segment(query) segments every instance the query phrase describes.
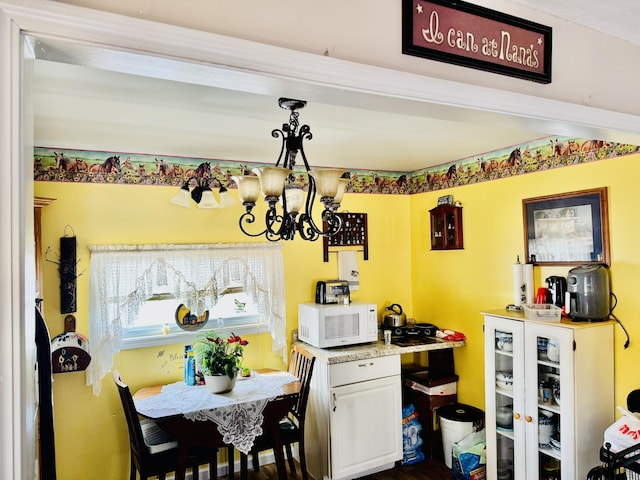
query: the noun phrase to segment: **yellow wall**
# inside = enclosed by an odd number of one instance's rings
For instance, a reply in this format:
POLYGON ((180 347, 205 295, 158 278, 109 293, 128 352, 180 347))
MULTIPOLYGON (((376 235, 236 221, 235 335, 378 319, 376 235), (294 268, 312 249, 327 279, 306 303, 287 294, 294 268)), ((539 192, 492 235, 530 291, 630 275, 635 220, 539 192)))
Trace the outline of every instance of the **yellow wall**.
MULTIPOLYGON (((51 247, 49 258, 54 260, 59 248, 59 238, 65 234, 65 227, 69 224, 78 239, 78 273, 89 267, 90 254, 87 248, 88 244, 129 243, 200 243, 247 242, 248 238, 239 232, 238 218, 243 209, 240 205, 224 210, 183 209, 167 202, 178 189, 170 187, 156 187, 36 182, 34 194, 58 199, 43 210, 43 248, 51 247)), ((92 478, 92 472, 101 471, 101 479, 123 479, 128 471, 128 438, 120 404, 111 377, 104 378, 101 396, 96 398, 85 384, 85 373, 55 374, 54 388, 56 449, 58 477, 67 480, 92 478)), ((368 223, 370 256, 368 261, 359 260, 361 288, 351 296, 356 300, 375 302, 381 311, 384 304, 397 303, 409 306, 411 275, 408 196, 370 195, 353 194, 344 199, 343 210, 369 213, 368 223)), ((315 280, 337 277, 337 255, 331 253, 329 263, 322 262, 322 241, 308 242, 297 240, 283 246, 287 292, 287 333, 297 327, 297 303, 313 300, 315 280)), ((168 347, 123 351, 115 364, 134 392, 142 386, 181 379, 182 344, 168 347)), ((59 313, 59 278, 56 264, 45 261, 43 294, 46 319, 52 336, 62 333, 64 316, 59 313)), ((246 349, 246 364, 255 367, 285 368, 280 360, 272 354, 270 338, 266 335, 248 337, 250 344, 246 349)), ((77 331, 86 334, 88 330, 87 307, 88 271, 77 279, 77 331)), ((167 322, 173 321, 173 312, 169 312, 167 322)))
MULTIPOLYGON (((361 290, 352 295, 357 300, 376 302, 380 311, 389 303, 401 303, 410 317, 466 333, 468 346, 455 350, 456 369, 459 376, 459 400, 483 408, 482 310, 498 308, 512 302, 511 265, 517 255, 524 256, 521 201, 525 198, 603 186, 609 187, 612 289, 620 301, 615 311, 633 337, 630 348, 624 351, 622 331, 616 327, 616 404, 624 404, 627 392, 639 385, 633 368, 640 360, 640 349, 635 345, 640 329, 635 320, 640 314, 634 295, 640 257, 635 247, 639 232, 635 195, 640 156, 636 155, 412 196, 368 195, 347 195, 342 209, 368 213, 370 260, 365 262, 360 256, 361 290), (463 203, 464 251, 430 251, 428 210, 446 193, 463 203)), ((35 182, 35 194, 58 199, 43 211, 43 245, 56 253, 66 225, 70 225, 78 239, 79 273, 89 266, 88 243, 169 243, 244 242, 248 239, 238 232, 237 220, 242 207, 215 211, 185 210, 167 203, 174 188, 35 182)), ((110 378, 105 378, 101 397, 93 396, 83 373, 55 374, 54 391, 58 477, 67 480, 90 478, 98 470, 104 479, 124 479, 128 468, 128 439, 121 407, 110 378)), ((297 303, 312 300, 314 280, 337 276, 336 254, 323 264, 321 242, 310 243, 297 240, 284 245, 288 333, 296 327, 297 303)), ((134 391, 141 386, 180 379, 182 345, 122 352, 115 364, 134 391)), ((56 264, 46 262, 44 269, 45 314, 52 336, 62 332, 64 316, 59 314, 59 281, 56 264)), ((283 367, 271 353, 269 337, 252 336, 246 362, 256 367, 283 367)), ((78 279, 77 331, 87 333, 87 272, 78 279)), ((536 268, 535 279, 538 287, 549 274, 566 274, 568 268, 536 268)))
MULTIPOLYGON (((640 360, 640 325, 636 322, 640 312, 636 288, 640 267, 640 254, 637 241, 640 231, 638 222, 636 178, 640 172, 639 155, 625 157, 541 172, 453 189, 416 195, 411 198, 413 311, 417 317, 428 318, 436 325, 464 332, 469 340, 466 347, 455 351, 456 366, 459 376, 459 398, 464 402, 480 406, 484 405, 482 323, 481 311, 503 307, 513 302, 511 266, 519 254, 522 262, 524 255, 524 241, 521 199, 599 187, 608 186, 612 290, 618 298, 618 305, 614 312, 628 330, 632 340, 630 348, 623 349, 625 337, 619 327, 615 327, 615 381, 616 404, 625 405, 627 392, 640 386, 634 368, 640 360), (464 251, 429 251, 428 210, 437 204, 437 196, 451 194, 463 204, 464 251)), ((566 275, 570 268, 556 267, 535 267, 534 272, 536 287, 545 286, 544 279, 551 275, 566 275)))

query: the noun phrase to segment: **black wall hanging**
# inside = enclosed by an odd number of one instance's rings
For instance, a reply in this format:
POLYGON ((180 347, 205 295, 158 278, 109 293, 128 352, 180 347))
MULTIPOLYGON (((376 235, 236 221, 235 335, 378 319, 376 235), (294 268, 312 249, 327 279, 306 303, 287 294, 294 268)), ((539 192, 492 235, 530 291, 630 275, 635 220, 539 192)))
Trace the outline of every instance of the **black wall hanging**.
POLYGON ((60 278, 60 310, 61 314, 75 313, 77 309, 76 284, 76 280, 79 275, 76 272, 77 263, 76 252, 77 243, 75 235, 71 227, 68 224, 65 228, 65 232, 64 236, 60 238, 60 248, 58 257, 58 261, 49 259, 50 250, 49 246, 45 255, 46 260, 57 264, 60 278), (67 235, 67 227, 71 230, 72 235, 67 235))

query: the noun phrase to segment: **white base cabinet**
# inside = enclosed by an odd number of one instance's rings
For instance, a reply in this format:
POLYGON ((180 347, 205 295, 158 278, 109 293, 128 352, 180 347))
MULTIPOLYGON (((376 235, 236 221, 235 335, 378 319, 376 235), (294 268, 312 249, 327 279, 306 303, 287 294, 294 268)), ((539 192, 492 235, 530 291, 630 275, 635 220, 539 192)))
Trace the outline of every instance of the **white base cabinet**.
POLYGON ((522 314, 502 311, 484 313, 487 459, 487 479, 585 479, 590 468, 599 464, 599 449, 602 444, 604 431, 614 420, 614 322, 572 322, 566 319, 559 322, 532 321, 524 318, 522 314))
POLYGON ((402 457, 402 406, 400 373, 401 367, 400 354, 368 359, 329 364, 318 358, 315 364, 308 406, 305 436, 305 446, 309 474, 317 480, 327 479, 338 480, 356 478, 393 467, 402 457))

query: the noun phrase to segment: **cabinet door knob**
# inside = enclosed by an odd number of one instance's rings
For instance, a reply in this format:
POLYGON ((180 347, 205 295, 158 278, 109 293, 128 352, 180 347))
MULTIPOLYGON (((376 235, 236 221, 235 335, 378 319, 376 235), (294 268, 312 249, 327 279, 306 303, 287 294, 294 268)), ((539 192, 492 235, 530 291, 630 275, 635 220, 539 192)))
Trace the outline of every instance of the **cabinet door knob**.
POLYGON ((520 418, 520 414, 518 413, 514 413, 514 419, 519 420, 520 418))
POLYGON ((529 415, 528 414, 525 418, 526 422, 530 423, 532 421, 532 417, 529 415))

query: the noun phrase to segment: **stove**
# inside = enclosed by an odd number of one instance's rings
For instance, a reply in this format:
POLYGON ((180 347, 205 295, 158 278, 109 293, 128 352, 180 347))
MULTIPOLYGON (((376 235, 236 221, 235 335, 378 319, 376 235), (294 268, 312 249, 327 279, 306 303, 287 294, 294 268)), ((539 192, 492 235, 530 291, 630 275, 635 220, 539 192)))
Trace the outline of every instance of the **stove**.
POLYGON ((411 326, 391 327, 392 335, 391 343, 400 346, 408 346, 419 345, 438 342, 435 337, 438 329, 435 325, 427 323, 417 323, 411 326))

